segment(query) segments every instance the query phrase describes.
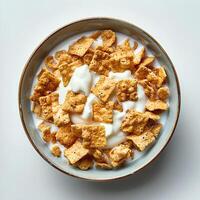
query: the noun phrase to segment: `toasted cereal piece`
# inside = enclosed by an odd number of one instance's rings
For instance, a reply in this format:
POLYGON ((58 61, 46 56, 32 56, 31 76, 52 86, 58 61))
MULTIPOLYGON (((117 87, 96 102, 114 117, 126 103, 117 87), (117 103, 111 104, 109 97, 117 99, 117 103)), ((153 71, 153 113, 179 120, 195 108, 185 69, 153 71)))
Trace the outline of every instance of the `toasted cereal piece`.
POLYGON ((111 30, 104 30, 101 35, 101 36, 103 43, 103 47, 106 48, 110 47, 114 44, 116 39, 116 35, 115 32, 114 32, 111 30))
POLYGON ((145 48, 144 47, 139 51, 141 52, 138 52, 135 56, 133 60, 134 65, 136 65, 140 64, 140 63, 142 59, 145 55, 145 48))
POLYGON ((136 149, 140 151, 144 151, 147 148, 155 141, 155 137, 154 137, 153 133, 149 132, 151 131, 147 131, 145 132, 140 135, 135 135, 127 136, 127 140, 131 140, 133 143, 136 149))
POLYGON ((159 88, 160 86, 160 84, 161 78, 154 73, 155 72, 150 72, 147 76, 146 78, 148 82, 153 84, 155 87, 159 88))
POLYGON ((116 110, 120 112, 123 112, 123 108, 121 104, 120 104, 118 100, 117 99, 114 103, 113 110, 116 110))
POLYGON ((76 55, 81 57, 85 56, 84 55, 90 47, 94 41, 94 39, 87 37, 81 37, 80 39, 75 42, 71 45, 69 47, 69 51, 68 49, 69 54, 76 55))
POLYGON ((99 122, 112 123, 113 119, 113 110, 114 102, 110 101, 106 103, 103 103, 99 101, 95 101, 97 102, 94 102, 92 107, 93 111, 93 119, 95 122, 99 122))
POLYGON ((52 106, 53 116, 53 120, 55 125, 59 127, 59 126, 63 126, 67 125, 70 121, 70 119, 69 114, 62 109, 61 105, 57 104, 59 105, 54 105, 52 106))
POLYGON ((101 35, 102 31, 98 31, 94 32, 90 35, 88 36, 91 38, 95 40, 101 35))
POLYGON ((153 63, 155 59, 155 57, 154 56, 150 56, 145 58, 144 58, 140 64, 141 65, 146 67, 153 63))
POLYGON ((76 163, 84 157, 89 153, 89 150, 83 147, 83 146, 80 141, 77 140, 70 148, 64 150, 64 156, 68 159, 70 164, 74 165, 76 163))
POLYGON ((51 141, 54 145, 57 141, 56 138, 56 133, 58 132, 55 131, 51 133, 51 141))
POLYGON ((103 126, 89 125, 84 127, 83 126, 82 133, 83 143, 84 147, 89 148, 98 148, 105 147, 107 142, 106 140, 105 131, 105 127, 103 126))
POLYGON ((149 119, 153 120, 154 121, 158 121, 160 118, 160 116, 151 112, 147 111, 145 113, 149 119))
POLYGON ((139 84, 143 86, 145 94, 150 100, 155 100, 157 97, 157 92, 155 86, 150 82, 145 79, 141 81, 139 81, 139 84))
POLYGON ((133 134, 138 135, 142 134, 144 130, 149 118, 144 113, 138 112, 132 109, 129 109, 126 114, 122 121, 121 128, 122 131, 129 134, 133 134))
POLYGON ((66 96, 65 100, 62 106, 62 109, 67 112, 74 113, 82 113, 84 108, 85 102, 86 104, 87 97, 84 95, 80 93, 75 93, 71 91, 68 91, 67 95, 66 96))
POLYGON ((62 77, 63 83, 64 86, 66 87, 70 80, 74 71, 76 68, 81 66, 82 65, 82 61, 81 60, 77 60, 69 64, 68 63, 64 63, 60 65, 59 64, 59 69, 62 77))
POLYGON ((159 87, 166 81, 167 75, 165 71, 164 67, 157 67, 159 68, 154 68, 154 73, 160 78, 159 81, 158 85, 159 87))
POLYGON ((41 115, 41 107, 39 103, 37 102, 33 102, 32 108, 32 112, 36 114, 36 115, 40 117, 41 115))
POLYGON ((96 162, 95 165, 96 168, 105 169, 107 169, 108 170, 113 168, 111 164, 110 163, 106 163, 96 162))
POLYGON ((161 110, 165 111, 166 110, 168 109, 168 104, 167 103, 160 100, 157 100, 153 101, 148 101, 146 104, 145 108, 150 111, 161 110))
POLYGON ((72 124, 71 127, 71 132, 73 132, 75 136, 76 134, 77 137, 81 137, 82 135, 82 130, 84 126, 85 126, 87 125, 79 124, 72 124))
POLYGON ((76 166, 77 167, 82 170, 87 170, 91 168, 92 168, 94 163, 92 158, 88 156, 86 156, 80 160, 75 164, 76 166))
POLYGON ((158 123, 156 123, 150 128, 150 132, 155 136, 153 137, 157 138, 162 128, 162 124, 158 123))
POLYGON ((140 80, 146 79, 149 73, 153 72, 148 68, 142 65, 137 69, 137 71, 135 73, 135 77, 140 80))
MULTIPOLYGON (((128 148, 133 149, 133 142, 131 140, 127 140, 122 143, 122 144, 126 146, 128 148)), ((134 153, 134 152, 133 151, 133 153, 134 153)))
POLYGON ((116 81, 111 79, 107 77, 102 75, 96 84, 96 85, 91 88, 92 93, 96 95, 98 98, 104 102, 106 102, 115 89, 116 81))
POLYGON ((136 50, 138 46, 138 42, 136 41, 134 41, 133 50, 136 50))
POLYGON ((44 120, 49 121, 53 121, 53 117, 52 104, 56 102, 58 102, 58 100, 59 94, 57 93, 51 93, 51 94, 39 98, 39 102, 41 107, 41 116, 44 120))
POLYGON ((46 66, 47 67, 53 70, 57 69, 57 62, 55 61, 53 56, 47 56, 44 61, 44 62, 46 66))
POLYGON ((53 155, 56 157, 60 157, 61 155, 61 151, 59 146, 58 145, 54 145, 51 149, 52 156, 53 155))
POLYGON ((117 146, 112 148, 110 152, 109 151, 109 155, 111 160, 111 165, 114 167, 120 167, 125 161, 133 156, 133 154, 132 150, 125 145, 121 144, 117 146))
POLYGON ((101 75, 108 75, 109 71, 109 63, 110 65, 109 58, 110 58, 109 54, 100 50, 95 50, 95 51, 89 66, 89 69, 101 75))
POLYGON ((64 61, 68 63, 71 63, 72 62, 72 58, 71 55, 68 54, 66 50, 59 50, 61 51, 57 51, 55 54, 55 59, 58 61, 64 61))
POLYGON ((38 127, 39 131, 43 132, 42 133, 42 138, 45 142, 49 143, 51 140, 51 134, 50 129, 51 127, 44 122, 40 123, 38 127))
POLYGON ((117 83, 116 90, 117 92, 116 93, 118 101, 122 102, 125 101, 131 100, 132 101, 136 101, 138 99, 137 92, 137 81, 133 79, 126 79, 122 80, 117 83))
POLYGON ((92 155, 95 161, 101 163, 107 163, 108 162, 108 158, 106 154, 101 150, 97 149, 95 149, 92 151, 92 155))
POLYGON ((164 87, 159 88, 157 92, 158 96, 159 99, 162 100, 166 100, 169 96, 169 88, 166 86, 162 86, 164 87))
POLYGON ((40 73, 38 77, 38 81, 35 87, 34 86, 34 91, 32 96, 29 98, 33 101, 39 101, 39 97, 48 95, 49 94, 55 91, 59 85, 60 81, 56 76, 47 70, 45 69, 43 69, 40 73))
POLYGON ((56 140, 58 141, 63 145, 67 147, 70 147, 75 142, 77 138, 73 132, 71 132, 71 126, 69 125, 61 127, 60 127, 57 132, 56 135, 56 140))
POLYGON ((89 66, 91 62, 94 55, 94 50, 90 48, 83 57, 83 63, 88 65, 89 66))
POLYGON ((61 77, 62 79, 61 74, 59 69, 55 69, 57 70, 53 71, 53 73, 60 81, 61 77))

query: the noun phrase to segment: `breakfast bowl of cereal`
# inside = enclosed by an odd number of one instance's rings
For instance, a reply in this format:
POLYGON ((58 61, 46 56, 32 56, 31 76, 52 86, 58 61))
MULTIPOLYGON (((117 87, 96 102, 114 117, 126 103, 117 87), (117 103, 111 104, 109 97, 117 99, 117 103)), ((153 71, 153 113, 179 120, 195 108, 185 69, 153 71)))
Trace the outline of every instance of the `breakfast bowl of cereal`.
POLYGON ((139 28, 129 23, 120 20, 107 18, 92 18, 75 22, 61 28, 46 38, 37 48, 29 59, 22 73, 19 88, 19 110, 24 129, 31 143, 39 154, 51 165, 65 174, 89 180, 104 181, 118 179, 133 174, 142 169, 157 157, 168 143, 172 136, 178 120, 180 109, 180 91, 178 79, 174 66, 163 48, 148 34, 139 28))

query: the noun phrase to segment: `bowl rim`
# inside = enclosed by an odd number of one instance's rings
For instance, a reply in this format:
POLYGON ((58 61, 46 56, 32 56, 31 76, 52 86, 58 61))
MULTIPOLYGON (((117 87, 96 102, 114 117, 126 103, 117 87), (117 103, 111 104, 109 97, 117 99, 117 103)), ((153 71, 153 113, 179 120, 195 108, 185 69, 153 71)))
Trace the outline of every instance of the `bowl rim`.
POLYGON ((100 182, 110 181, 114 180, 118 180, 129 176, 142 171, 154 161, 156 160, 166 147, 170 141, 173 135, 177 125, 180 114, 181 102, 181 97, 180 84, 178 78, 177 73, 173 64, 171 60, 166 52, 160 44, 149 34, 145 31, 139 27, 127 21, 111 17, 92 17, 88 18, 84 18, 79 20, 76 20, 66 25, 62 26, 49 34, 40 43, 34 50, 29 57, 22 71, 19 82, 18 91, 18 107, 22 125, 27 137, 34 148, 43 159, 53 167, 66 175, 70 175, 70 176, 84 180, 100 182), (91 21, 92 20, 113 20, 125 23, 135 27, 137 29, 147 35, 150 39, 154 41, 157 46, 161 49, 167 58, 172 68, 174 74, 177 87, 178 95, 178 109, 176 115, 176 119, 169 137, 165 144, 157 154, 147 163, 143 166, 137 170, 135 171, 119 177, 115 177, 108 179, 98 179, 82 177, 74 175, 61 169, 51 162, 38 148, 34 143, 31 138, 27 129, 24 119, 21 102, 22 84, 24 76, 25 73, 29 66, 29 64, 32 58, 39 48, 51 37, 55 34, 63 29, 76 23, 87 21, 91 21))

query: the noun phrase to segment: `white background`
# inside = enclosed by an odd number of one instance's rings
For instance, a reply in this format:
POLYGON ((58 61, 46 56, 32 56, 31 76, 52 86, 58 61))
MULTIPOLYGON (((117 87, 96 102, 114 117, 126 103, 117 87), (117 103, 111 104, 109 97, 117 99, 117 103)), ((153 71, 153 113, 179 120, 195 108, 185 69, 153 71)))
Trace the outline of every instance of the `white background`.
POLYGON ((53 199, 109 200, 134 199, 141 200, 146 199, 150 200, 173 199, 200 199, 200 88, 200 17, 200 1, 172 1, 153 0, 155 1, 129 0, 87 0, 80 1, 74 0, 36 0, 32 1, 24 0, 0 0, 0 144, 0 200, 53 199), (181 116, 173 138, 160 157, 141 173, 119 181, 104 183, 87 182, 66 176, 49 165, 38 155, 26 137, 19 118, 17 100, 19 78, 26 61, 36 46, 50 33, 59 27, 75 20, 94 16, 105 16, 123 19, 135 24, 145 30, 160 42, 171 58, 176 68, 180 81, 182 96, 181 116))

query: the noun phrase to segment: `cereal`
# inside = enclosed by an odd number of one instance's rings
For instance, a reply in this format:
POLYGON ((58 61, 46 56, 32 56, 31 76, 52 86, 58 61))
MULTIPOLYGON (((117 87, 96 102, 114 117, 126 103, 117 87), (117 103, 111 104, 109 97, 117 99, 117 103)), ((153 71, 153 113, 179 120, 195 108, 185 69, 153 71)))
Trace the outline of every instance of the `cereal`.
POLYGON ((90 126, 87 126, 83 127, 82 133, 83 143, 84 147, 91 148, 98 148, 105 147, 107 140, 106 142, 105 130, 104 126, 88 125, 90 126))
POLYGON ((66 50, 59 50, 61 51, 57 51, 55 54, 55 59, 58 61, 65 61, 66 63, 70 63, 72 61, 72 57, 68 54, 66 50))
POLYGON ((150 56, 145 58, 144 59, 140 64, 142 66, 146 66, 144 67, 148 66, 154 62, 155 58, 154 56, 150 56))
POLYGON ((118 167, 122 165, 125 161, 133 156, 133 153, 131 149, 126 146, 122 144, 121 144, 117 146, 112 149, 109 154, 111 161, 112 166, 114 167, 118 167))
POLYGON ((61 151, 59 146, 58 145, 54 145, 51 149, 51 153, 56 157, 60 157, 61 155, 61 151))
POLYGON ((148 68, 142 65, 137 69, 137 71, 135 73, 135 77, 140 80, 146 79, 148 74, 151 73, 151 70, 148 68))
POLYGON ((140 84, 143 86, 145 94, 150 100, 155 100, 157 97, 157 92, 155 86, 151 83, 149 82, 145 79, 141 81, 139 81, 139 85, 140 84))
POLYGON ((162 128, 162 124, 158 123, 155 123, 150 129, 150 130, 154 136, 156 138, 157 138, 162 128))
POLYGON ((75 93, 71 91, 68 91, 67 95, 66 96, 65 100, 62 106, 62 109, 67 112, 74 113, 82 113, 82 112, 84 108, 85 103, 87 99, 88 98, 84 95, 80 93, 75 93))
POLYGON ((116 91, 117 99, 121 102, 130 100, 132 101, 136 101, 138 99, 137 94, 137 81, 133 79, 124 79, 126 80, 122 80, 117 83, 116 91))
POLYGON ((57 131, 56 133, 55 131, 51 133, 51 141, 54 145, 57 141, 56 139, 56 135, 57 131))
POLYGON ((95 122, 99 122, 112 123, 113 119, 112 116, 113 118, 113 109, 114 103, 112 101, 106 102, 108 103, 103 103, 99 101, 93 104, 93 119, 95 122))
POLYGON ((52 105, 53 103, 58 102, 58 93, 51 93, 51 94, 39 98, 39 102, 41 107, 41 117, 45 120, 49 121, 53 121, 53 114, 52 105))
POLYGON ((69 125, 61 127, 60 127, 57 132, 56 135, 56 140, 58 141, 63 145, 67 147, 70 147, 75 142, 77 138, 75 134, 74 135, 72 131, 71 133, 71 126, 69 125))
POLYGON ((32 108, 32 112, 36 114, 38 116, 42 115, 41 114, 41 107, 39 103, 37 102, 33 102, 32 108))
POLYGON ((74 124, 72 125, 71 126, 71 130, 74 134, 75 135, 78 137, 81 137, 82 135, 82 130, 84 126, 85 126, 87 125, 78 124, 74 124))
POLYGON ((101 35, 103 43, 103 47, 106 48, 110 47, 115 43, 116 37, 115 32, 114 32, 110 30, 107 30, 103 31, 101 35))
POLYGON ((135 135, 127 136, 127 139, 132 141, 136 149, 140 151, 143 151, 152 144, 155 140, 155 138, 153 134, 149 131, 148 131, 146 132, 145 132, 140 135, 135 135))
POLYGON ((158 83, 159 87, 166 81, 167 75, 164 68, 162 67, 158 67, 160 68, 154 68, 154 73, 160 78, 159 85, 158 83))
POLYGON ((151 112, 147 111, 145 113, 149 119, 153 120, 154 121, 158 121, 160 118, 160 116, 151 112))
POLYGON ((108 78, 107 77, 102 75, 99 80, 94 87, 91 88, 92 93, 94 93, 98 98, 104 102, 106 102, 115 89, 116 81, 113 80, 108 78))
POLYGON ((113 168, 111 164, 107 163, 96 162, 95 166, 96 168, 107 169, 108 170, 113 168))
POLYGON ((117 99, 114 103, 113 110, 116 110, 120 112, 123 112, 123 108, 121 104, 120 104, 118 100, 117 99))
POLYGON ((70 148, 66 149, 65 148, 64 155, 69 161, 71 165, 72 163, 72 165, 76 163, 89 153, 89 150, 83 147, 83 146, 80 141, 77 140, 70 148))
POLYGON ((129 134, 133 134, 138 135, 142 134, 144 130, 149 118, 143 113, 135 111, 136 110, 129 109, 131 110, 128 110, 123 120, 122 119, 121 130, 124 132, 129 134))
POLYGON ((93 167, 93 159, 91 157, 87 156, 85 157, 80 160, 75 164, 76 166, 77 167, 82 170, 87 170, 93 167))
POLYGON ((44 122, 40 123, 38 127, 39 131, 43 132, 42 133, 42 138, 45 142, 49 143, 51 140, 51 134, 50 129, 51 127, 44 122))
POLYGON ((45 96, 55 91, 59 85, 60 81, 56 76, 47 70, 45 69, 43 69, 40 74, 38 78, 38 81, 35 87, 34 86, 34 91, 32 96, 29 98, 33 101, 39 101, 39 99, 41 96, 45 96))
POLYGON ((133 60, 134 65, 136 65, 140 64, 141 61, 145 54, 145 48, 144 47, 139 51, 141 52, 138 52, 135 56, 133 60))
POLYGON ((76 68, 81 66, 82 65, 82 61, 78 60, 75 61, 69 64, 67 63, 61 64, 59 67, 60 72, 62 77, 63 83, 64 86, 68 86, 66 85, 68 84, 73 73, 76 68))
POLYGON ((159 110, 163 110, 164 111, 168 109, 168 104, 167 103, 160 100, 157 100, 153 101, 149 101, 147 102, 145 107, 146 107, 147 110, 152 111, 159 110))
POLYGON ((165 100, 169 97, 169 88, 165 86, 160 88, 159 88, 157 92, 158 96, 159 99, 164 101, 165 100))
POLYGON ((46 67, 47 67, 53 70, 57 69, 57 62, 55 61, 53 56, 48 56, 45 58, 45 62, 44 60, 46 67))
POLYGON ((97 32, 93 32, 89 37, 95 40, 100 36, 102 32, 100 31, 95 31, 97 32))
POLYGON ((94 50, 90 48, 89 50, 88 48, 88 50, 84 56, 83 55, 83 60, 84 64, 90 65, 91 62, 94 55, 94 50))
POLYGON ((89 66, 89 69, 101 75, 108 75, 109 71, 109 63, 110 65, 109 58, 110 58, 109 54, 100 50, 97 50, 95 51, 89 66))
POLYGON ((83 37, 81 38, 71 45, 69 47, 69 51, 68 49, 69 54, 80 56, 80 57, 84 56, 84 55, 90 47, 94 41, 94 39, 87 37, 83 37))

